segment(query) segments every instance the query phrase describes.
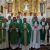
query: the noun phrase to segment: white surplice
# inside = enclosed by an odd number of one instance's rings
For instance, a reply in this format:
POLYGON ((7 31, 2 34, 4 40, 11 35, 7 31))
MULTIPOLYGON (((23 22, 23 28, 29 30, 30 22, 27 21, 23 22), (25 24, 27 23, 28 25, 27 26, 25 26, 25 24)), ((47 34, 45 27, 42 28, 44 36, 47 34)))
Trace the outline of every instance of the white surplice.
POLYGON ((38 27, 37 24, 37 23, 36 21, 33 27, 32 25, 32 47, 37 49, 40 48, 40 36, 39 25, 38 27), (37 25, 37 28, 35 28, 35 25, 36 27, 37 25))

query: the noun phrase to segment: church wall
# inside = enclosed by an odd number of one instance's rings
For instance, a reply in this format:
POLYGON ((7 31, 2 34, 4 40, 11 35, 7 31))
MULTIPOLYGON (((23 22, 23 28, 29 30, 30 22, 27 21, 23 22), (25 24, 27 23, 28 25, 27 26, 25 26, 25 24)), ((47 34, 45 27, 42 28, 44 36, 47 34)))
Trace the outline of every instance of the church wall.
POLYGON ((6 3, 7 4, 5 0, 0 0, 0 7, 2 4, 3 8, 3 13, 0 12, 0 15, 3 16, 8 19, 8 16, 11 16, 10 12, 9 14, 8 11, 8 7, 7 9, 8 4, 6 7, 6 3))
MULTIPOLYGON (((5 0, 0 0, 0 8, 1 8, 2 5, 3 9, 3 13, 0 12, 0 15, 5 17, 5 14, 6 16, 4 5, 5 7, 5 0)), ((0 10, 1 10, 2 9, 0 9, 0 10)))
POLYGON ((46 16, 47 18, 50 17, 50 0, 47 0, 46 11, 46 16))
MULTIPOLYGON (((50 0, 47 0, 46 9, 46 11, 43 16, 46 18, 46 17, 50 17, 50 12, 47 8, 48 5, 50 0)), ((29 1, 29 5, 32 4, 31 6, 33 6, 29 9, 31 10, 29 11, 35 13, 33 12, 34 10, 34 3, 33 5, 34 1, 29 0, 31 1, 27 0, 29 1)), ((8 11, 4 8, 2 15, 5 17, 6 15, 6 18, 11 14, 6 12, 8 11)), ((20 4, 20 1, 17 2, 19 2, 19 6, 16 11, 17 13, 18 11, 17 11, 19 7, 19 11, 23 11, 20 9, 22 9, 21 6, 22 1, 25 2, 22 0, 20 4)), ((38 5, 39 8, 38 7, 38 14, 40 14, 40 10, 39 10, 40 9, 40 5, 39 4, 40 4, 40 0, 38 5)), ((6 0, 4 0, 1 2, 4 7, 5 5, 3 4, 6 4, 5 1, 6 0), (4 1, 4 2, 3 3, 3 1, 4 1)), ((42 15, 37 15, 40 17, 42 15)), ((18 4, 17 5, 18 7, 18 4)))

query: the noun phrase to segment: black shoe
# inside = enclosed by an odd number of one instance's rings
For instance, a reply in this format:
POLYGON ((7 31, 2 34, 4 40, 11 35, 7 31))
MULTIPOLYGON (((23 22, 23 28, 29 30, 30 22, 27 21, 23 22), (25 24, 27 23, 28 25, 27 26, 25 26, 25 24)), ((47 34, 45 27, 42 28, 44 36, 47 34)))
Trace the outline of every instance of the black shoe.
POLYGON ((31 48, 28 49, 31 50, 31 48))
POLYGON ((31 50, 35 50, 35 48, 31 48, 31 50))
POLYGON ((38 50, 40 49, 36 49, 34 50, 38 50))

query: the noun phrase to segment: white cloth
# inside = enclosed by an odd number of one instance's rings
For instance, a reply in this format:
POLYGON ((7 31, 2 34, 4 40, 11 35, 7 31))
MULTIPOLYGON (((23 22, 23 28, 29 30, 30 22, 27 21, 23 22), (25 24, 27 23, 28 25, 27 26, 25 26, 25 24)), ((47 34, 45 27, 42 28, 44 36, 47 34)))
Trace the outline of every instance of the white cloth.
POLYGON ((20 16, 20 19, 23 19, 23 16, 20 16))
POLYGON ((18 46, 19 45, 15 45, 11 44, 10 45, 12 49, 16 49, 18 46))
MULTIPOLYGON (((29 23, 32 28, 32 17, 34 16, 27 16, 27 23, 29 23)), ((31 37, 29 47, 30 49, 32 46, 32 30, 31 32, 31 37)))
POLYGON ((46 30, 50 29, 49 28, 48 22, 47 25, 45 27, 46 30))
POLYGON ((36 16, 38 17, 38 21, 42 21, 40 20, 45 16, 36 16))
POLYGON ((37 49, 40 48, 40 33, 39 29, 40 29, 36 22, 35 23, 33 27, 32 25, 32 47, 37 49), (37 26, 37 28, 34 27, 37 26))
POLYGON ((42 22, 42 25, 45 25, 45 22, 42 22))
POLYGON ((31 26, 32 28, 32 20, 33 16, 28 16, 28 22, 31 26))
POLYGON ((9 29, 9 25, 11 21, 12 20, 8 20, 7 25, 7 31, 9 29))
POLYGON ((29 45, 27 46, 22 45, 22 50, 29 50, 29 45))
POLYGON ((45 45, 47 45, 47 35, 49 27, 48 22, 47 25, 45 27, 46 31, 45 40, 45 45))

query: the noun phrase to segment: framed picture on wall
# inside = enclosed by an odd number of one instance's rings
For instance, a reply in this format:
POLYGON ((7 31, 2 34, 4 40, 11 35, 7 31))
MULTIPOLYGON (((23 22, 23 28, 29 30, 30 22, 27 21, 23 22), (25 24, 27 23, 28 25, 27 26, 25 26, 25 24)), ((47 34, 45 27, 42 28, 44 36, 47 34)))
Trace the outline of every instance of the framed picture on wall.
POLYGON ((1 4, 0 9, 0 13, 3 13, 3 6, 1 4))

